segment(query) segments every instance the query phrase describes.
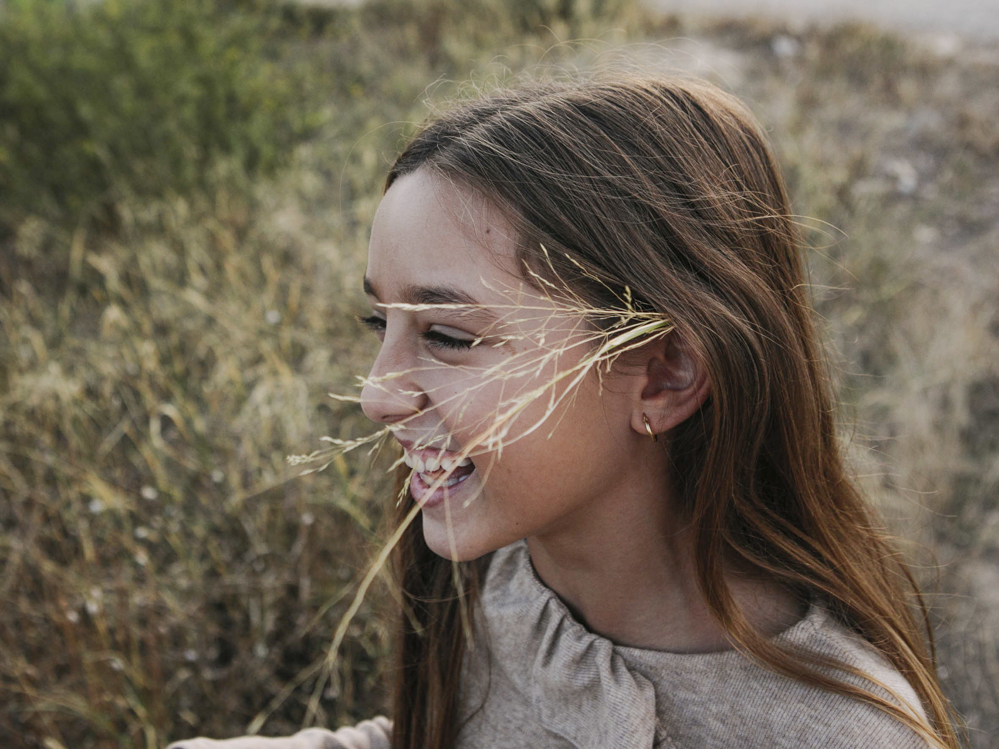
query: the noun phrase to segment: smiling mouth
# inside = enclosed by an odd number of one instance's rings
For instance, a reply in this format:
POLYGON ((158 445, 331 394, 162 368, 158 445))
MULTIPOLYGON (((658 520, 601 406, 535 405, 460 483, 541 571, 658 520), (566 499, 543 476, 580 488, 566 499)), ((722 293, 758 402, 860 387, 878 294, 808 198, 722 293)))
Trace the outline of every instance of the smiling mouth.
POLYGON ((435 486, 446 489, 454 487, 466 480, 476 469, 472 460, 468 457, 459 460, 456 453, 443 451, 427 450, 421 452, 406 450, 404 457, 405 464, 413 470, 414 478, 418 478, 424 492, 435 486))
POLYGON ((404 457, 404 463, 418 473, 423 474, 437 474, 471 466, 474 471, 474 465, 470 457, 458 460, 455 453, 444 454, 444 452, 426 451, 418 453, 405 450, 404 457))
POLYGON ((441 468, 428 472, 420 472, 414 469, 410 477, 409 488, 414 499, 425 510, 442 504, 449 496, 453 499, 465 493, 463 485, 474 472, 476 467, 469 461, 466 465, 453 466, 449 469, 441 468))
POLYGON ((445 487, 452 487, 464 480, 475 471, 475 466, 470 462, 466 465, 460 465, 452 468, 450 472, 443 467, 433 472, 418 472, 419 477, 427 486, 431 486, 442 478, 446 476, 446 478, 441 485, 445 487))

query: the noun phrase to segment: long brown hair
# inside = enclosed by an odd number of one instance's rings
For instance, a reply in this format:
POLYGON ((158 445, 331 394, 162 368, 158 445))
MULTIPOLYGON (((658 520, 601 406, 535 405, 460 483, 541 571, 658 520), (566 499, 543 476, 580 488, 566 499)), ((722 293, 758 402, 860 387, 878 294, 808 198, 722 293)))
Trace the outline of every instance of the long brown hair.
MULTIPOLYGON (((836 434, 830 386, 815 333, 801 250, 784 185, 768 142, 751 114, 734 98, 703 82, 658 78, 541 84, 499 92, 454 109, 431 122, 408 145, 388 174, 386 189, 400 176, 422 168, 477 190, 504 209, 518 228, 521 260, 540 273, 552 273, 597 309, 616 308, 626 286, 637 307, 665 315, 707 368, 712 393, 700 410, 670 434, 669 447, 680 511, 692 529, 697 579, 711 612, 740 650, 766 667, 800 681, 873 704, 940 746, 959 747, 957 732, 936 676, 926 609, 913 578, 847 474, 836 434), (837 619, 872 645, 911 683, 930 719, 928 724, 878 693, 830 676, 830 669, 857 674, 846 665, 780 647, 750 626, 725 581, 731 564, 748 568, 823 602, 837 619)), ((454 565, 426 548, 418 518, 395 551, 395 567, 407 610, 399 625, 393 744, 394 749, 451 749, 457 734, 460 666, 465 647, 461 621, 475 603, 481 564, 454 565)), ((413 506, 410 496, 397 508, 400 520, 413 506)))

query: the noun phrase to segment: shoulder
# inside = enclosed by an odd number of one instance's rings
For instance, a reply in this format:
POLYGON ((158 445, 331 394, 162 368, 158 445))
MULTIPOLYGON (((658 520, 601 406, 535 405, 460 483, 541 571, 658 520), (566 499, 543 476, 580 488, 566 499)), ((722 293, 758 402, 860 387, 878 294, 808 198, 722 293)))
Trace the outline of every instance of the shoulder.
POLYGON ((872 689, 878 694, 888 698, 920 717, 925 717, 920 701, 914 689, 901 673, 896 670, 874 646, 836 620, 828 611, 818 606, 813 606, 808 615, 799 624, 804 626, 793 628, 786 633, 786 641, 810 652, 833 657, 840 662, 857 670, 860 675, 838 673, 846 682, 872 689))
MULTIPOLYGON (((656 686, 657 714, 670 749, 739 747, 851 749, 925 749, 927 744, 901 722, 872 705, 770 672, 737 652, 688 655, 621 649, 620 654, 656 686)), ((875 649, 833 619, 823 608, 814 606, 803 619, 776 639, 784 645, 836 659, 857 673, 835 672, 834 676, 889 699, 916 715, 923 716, 921 705, 912 687, 875 649)))

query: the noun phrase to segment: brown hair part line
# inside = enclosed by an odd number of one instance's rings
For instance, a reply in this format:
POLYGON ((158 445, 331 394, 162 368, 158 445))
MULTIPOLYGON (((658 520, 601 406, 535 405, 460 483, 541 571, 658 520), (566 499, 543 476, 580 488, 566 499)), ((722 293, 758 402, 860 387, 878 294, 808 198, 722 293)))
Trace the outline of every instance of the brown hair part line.
MULTIPOLYGON (((782 177, 761 128, 741 102, 706 83, 674 78, 630 79, 601 82, 562 82, 501 91, 443 114, 418 133, 394 163, 385 185, 420 168, 471 187, 507 211, 518 230, 520 259, 538 274, 554 276, 599 310, 621 307, 620 289, 628 288, 637 308, 664 314, 704 363, 711 381, 711 396, 698 412, 669 435, 680 509, 692 527, 697 578, 711 612, 741 651, 765 667, 803 682, 876 705, 940 747, 958 748, 957 728, 937 679, 925 604, 909 571, 848 476, 836 435, 831 390, 814 327, 802 254, 782 177), (727 565, 747 567, 823 602, 842 623, 875 647, 912 684, 931 723, 900 707, 883 684, 864 689, 831 674, 863 675, 843 664, 783 648, 756 632, 737 605, 723 575, 727 565)), ((456 740, 460 667, 465 645, 461 622, 475 604, 483 562, 454 565, 426 548, 419 519, 408 528, 395 553, 395 571, 409 613, 400 618, 394 712, 393 749, 450 749, 456 740)), ((400 520, 413 508, 411 496, 396 509, 400 520)))

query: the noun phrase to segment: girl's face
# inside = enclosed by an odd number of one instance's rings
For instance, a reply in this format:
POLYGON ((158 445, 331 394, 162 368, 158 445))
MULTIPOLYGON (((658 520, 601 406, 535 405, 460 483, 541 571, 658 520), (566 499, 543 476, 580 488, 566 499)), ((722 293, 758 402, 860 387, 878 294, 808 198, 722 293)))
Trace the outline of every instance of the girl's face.
POLYGON ((424 535, 430 548, 440 555, 468 561, 522 538, 575 532, 607 513, 593 510, 619 499, 634 459, 635 434, 630 424, 632 397, 627 387, 620 387, 619 377, 587 365, 593 350, 593 331, 580 316, 537 291, 518 270, 514 229, 496 208, 477 194, 420 170, 398 179, 386 193, 376 213, 372 229, 365 288, 375 311, 366 321, 383 343, 362 391, 362 408, 370 419, 389 425, 414 469, 409 488, 422 507, 424 535))

